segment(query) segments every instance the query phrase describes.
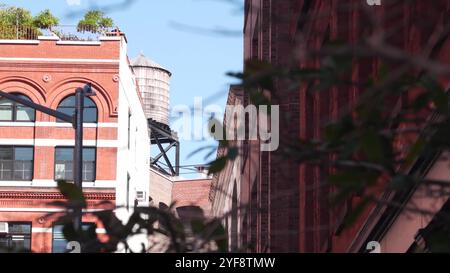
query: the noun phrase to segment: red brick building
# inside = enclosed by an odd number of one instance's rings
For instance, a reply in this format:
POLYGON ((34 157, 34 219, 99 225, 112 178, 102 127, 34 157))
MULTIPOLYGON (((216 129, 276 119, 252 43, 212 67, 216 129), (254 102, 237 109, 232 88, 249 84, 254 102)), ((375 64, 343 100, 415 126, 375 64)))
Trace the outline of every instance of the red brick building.
POLYGON ((211 178, 206 178, 188 179, 180 177, 174 177, 163 174, 157 170, 151 169, 150 174, 150 189, 149 191, 153 206, 162 207, 168 207, 175 203, 174 209, 185 207, 195 207, 200 208, 206 217, 210 216, 211 208, 211 204, 208 197, 211 185, 211 178))
MULTIPOLYGON (((386 211, 386 207, 373 205, 367 208, 356 223, 349 229, 341 229, 344 216, 355 207, 359 200, 357 195, 343 205, 331 208, 327 202, 331 188, 322 185, 326 174, 315 167, 298 164, 286 158, 282 151, 284 143, 276 152, 260 152, 259 141, 244 141, 237 144, 241 149, 240 155, 234 162, 229 162, 225 170, 214 178, 210 198, 213 204, 213 214, 219 217, 233 208, 245 207, 224 220, 229 223, 230 245, 236 248, 247 247, 256 252, 356 252, 365 250, 365 242, 373 238, 382 241, 382 236, 374 236, 376 228, 381 235, 389 233, 389 225, 383 225, 379 222, 389 218, 392 224, 400 211, 386 211)), ((339 40, 349 43, 356 42, 363 34, 368 21, 364 8, 371 8, 375 17, 383 20, 385 29, 394 28, 399 32, 388 42, 412 54, 419 54, 435 29, 429 28, 439 22, 446 22, 445 15, 450 9, 449 1, 383 2, 381 6, 368 6, 364 0, 341 1, 337 0, 322 1, 292 0, 281 1, 267 0, 246 0, 245 4, 244 43, 245 60, 259 60, 268 62, 277 67, 309 67, 321 64, 301 59, 302 48, 319 49, 328 40, 339 40), (418 20, 430 24, 416 24, 418 20), (430 9, 430 4, 438 8, 430 9)), ((339 116, 340 110, 355 103, 361 92, 358 87, 338 88, 312 93, 308 91, 308 86, 301 86, 292 92, 286 82, 279 80, 273 84, 276 95, 271 103, 281 105, 280 138, 287 143, 301 139, 321 138, 324 123, 339 116)), ((395 247, 383 246, 386 251, 406 251, 414 241, 414 231, 425 227, 432 219, 418 218, 411 222, 404 219, 397 226, 397 238, 403 238, 395 247), (411 231, 405 236, 400 235, 402 229, 411 231)), ((371 76, 375 76, 380 66, 379 61, 373 58, 363 62, 353 63, 352 80, 356 82, 366 80, 371 76)), ((228 104, 250 104, 248 96, 231 89, 228 104)), ((433 53, 446 64, 449 60, 449 44, 446 40, 441 50, 433 53)), ((435 171, 441 176, 447 171, 440 169, 435 171)), ((411 201, 407 198, 398 201, 405 204, 411 201)), ((219 156, 225 153, 224 149, 219 149, 219 156)), ((444 80, 443 85, 448 87, 448 81, 444 80)), ((434 211, 439 211, 444 201, 434 211)))
MULTIPOLYGON (((43 36, 19 40, 0 40, 0 90, 21 95, 34 102, 72 115, 74 110, 74 94, 76 89, 90 82, 97 95, 85 99, 83 185, 88 204, 88 211, 123 206, 129 210, 137 201, 148 205, 148 180, 141 178, 149 176, 149 158, 150 148, 147 123, 132 70, 129 66, 127 55, 127 41, 123 34, 116 32, 95 41, 62 40, 56 36, 43 36), (104 201, 110 201, 111 205, 98 205, 104 201)), ((66 251, 60 228, 54 220, 62 212, 60 208, 49 206, 48 203, 62 199, 56 188, 56 180, 73 180, 72 169, 74 134, 71 124, 61 123, 54 118, 4 99, 0 97, 0 222, 3 229, 0 233, 0 243, 2 247, 13 247, 17 252, 21 248, 35 252, 57 252, 66 251), (50 218, 44 217, 50 213, 58 213, 50 218)), ((104 234, 104 230, 91 216, 87 215, 82 220, 87 223, 97 224, 97 233, 104 234)), ((117 214, 126 219, 127 211, 117 214)))

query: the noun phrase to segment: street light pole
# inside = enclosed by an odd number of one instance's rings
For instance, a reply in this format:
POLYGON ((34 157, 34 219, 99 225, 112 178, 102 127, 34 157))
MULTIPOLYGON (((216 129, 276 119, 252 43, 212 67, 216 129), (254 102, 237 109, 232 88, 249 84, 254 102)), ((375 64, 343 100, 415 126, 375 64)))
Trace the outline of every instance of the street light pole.
MULTIPOLYGON (((44 106, 40 105, 17 96, 0 90, 0 97, 3 97, 39 111, 56 118, 72 124, 72 125, 75 130, 75 138, 73 170, 74 178, 74 183, 82 192, 82 186, 83 148, 83 124, 84 102, 85 96, 91 96, 95 95, 90 84, 86 84, 83 88, 77 88, 76 91, 75 115, 71 116, 44 106)), ((81 231, 82 225, 82 207, 77 205, 74 212, 74 227, 77 232, 81 231)))
MULTIPOLYGON (((75 98, 75 118, 74 122, 75 132, 75 142, 73 158, 74 178, 74 184, 80 189, 82 189, 83 177, 82 179, 83 155, 83 123, 84 101, 85 91, 81 88, 77 88, 75 98)), ((81 231, 82 225, 82 210, 77 208, 75 212, 74 227, 76 231, 81 231)))

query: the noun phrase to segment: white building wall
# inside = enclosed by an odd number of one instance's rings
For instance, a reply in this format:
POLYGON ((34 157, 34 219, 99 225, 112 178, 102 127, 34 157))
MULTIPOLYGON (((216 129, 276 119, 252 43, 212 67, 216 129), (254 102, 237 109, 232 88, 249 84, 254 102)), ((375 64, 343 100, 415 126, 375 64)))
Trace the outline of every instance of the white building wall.
MULTIPOLYGON (((380 241, 381 249, 381 253, 403 253, 407 252, 414 242, 419 230, 427 227, 433 219, 434 215, 439 212, 450 197, 448 193, 441 194, 441 186, 424 183, 418 187, 412 195, 410 199, 402 209, 391 224, 389 228, 380 241), (420 210, 429 213, 421 213, 412 210, 420 210)), ((450 153, 443 153, 435 162, 423 180, 438 181, 448 181, 449 173, 450 153)))
MULTIPOLYGON (((117 160, 116 211, 117 217, 125 223, 133 211, 134 203, 137 198, 136 193, 139 191, 144 192, 145 202, 139 202, 139 206, 148 206, 149 186, 150 175, 149 171, 150 167, 150 141, 147 122, 141 102, 138 94, 135 77, 132 72, 129 66, 127 54, 127 44, 123 38, 122 43, 120 62, 119 98, 118 109, 118 151, 117 160)), ((147 245, 148 241, 146 235, 141 237, 132 239, 135 246, 141 248, 141 242, 147 245)), ((133 244, 130 240, 130 247, 133 248, 133 244)), ((135 251, 140 251, 140 249, 132 249, 135 251)))

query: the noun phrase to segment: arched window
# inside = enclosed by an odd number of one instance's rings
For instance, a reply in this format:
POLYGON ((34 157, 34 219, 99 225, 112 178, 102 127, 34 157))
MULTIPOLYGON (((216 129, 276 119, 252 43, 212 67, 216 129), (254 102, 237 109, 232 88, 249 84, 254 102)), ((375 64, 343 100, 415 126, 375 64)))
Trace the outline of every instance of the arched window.
MULTIPOLYGON (((84 111, 83 122, 86 123, 97 123, 98 119, 98 112, 96 104, 89 98, 85 96, 84 101, 84 111)), ((72 117, 75 113, 75 109, 76 99, 75 95, 70 95, 72 96, 67 97, 63 100, 62 100, 57 109, 57 110, 66 114, 72 117)), ((64 121, 58 120, 58 122, 62 122, 64 121)))
MULTIPOLYGON (((7 99, 3 97, 0 97, 0 121, 25 122, 35 122, 35 110, 13 101, 7 99)), ((26 100, 31 101, 31 99, 24 95, 20 94, 14 94, 26 100)))

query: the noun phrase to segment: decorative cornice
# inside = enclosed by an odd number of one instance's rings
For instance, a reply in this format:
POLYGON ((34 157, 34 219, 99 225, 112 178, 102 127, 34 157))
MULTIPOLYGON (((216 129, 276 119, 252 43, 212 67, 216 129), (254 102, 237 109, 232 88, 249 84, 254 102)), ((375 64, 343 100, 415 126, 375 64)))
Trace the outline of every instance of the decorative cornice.
POLYGON ((54 62, 50 63, 22 62, 0 62, 0 68, 12 68, 16 69, 18 68, 30 69, 43 68, 50 69, 48 68, 68 69, 72 69, 76 68, 81 69, 93 69, 91 70, 102 69, 115 70, 119 69, 119 64, 103 63, 94 63, 96 62, 90 63, 58 63, 54 62))
MULTIPOLYGON (((50 200, 58 200, 65 199, 63 195, 59 193, 55 192, 17 192, 9 191, 7 192, 0 192, 0 199, 34 199, 43 200, 41 199, 50 200)), ((98 192, 94 193, 84 193, 86 200, 94 200, 111 201, 115 201, 115 193, 101 193, 98 192)))

